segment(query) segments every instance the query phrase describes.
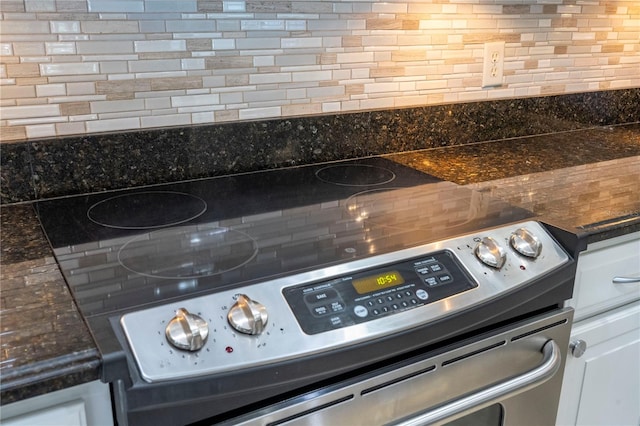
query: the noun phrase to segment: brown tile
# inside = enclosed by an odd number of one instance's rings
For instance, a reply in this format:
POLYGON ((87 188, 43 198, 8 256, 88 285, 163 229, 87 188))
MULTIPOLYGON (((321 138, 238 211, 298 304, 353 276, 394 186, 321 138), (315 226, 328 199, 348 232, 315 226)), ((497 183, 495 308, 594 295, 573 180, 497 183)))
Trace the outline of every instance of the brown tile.
POLYGON ((71 116, 76 115, 91 114, 90 102, 69 102, 67 103, 61 103, 60 106, 61 116, 71 116))

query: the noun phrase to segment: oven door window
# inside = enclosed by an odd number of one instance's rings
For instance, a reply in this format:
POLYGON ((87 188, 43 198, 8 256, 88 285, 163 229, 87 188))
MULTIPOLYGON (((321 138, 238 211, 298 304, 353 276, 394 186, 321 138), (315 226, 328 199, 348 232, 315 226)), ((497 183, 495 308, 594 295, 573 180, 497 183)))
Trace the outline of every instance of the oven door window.
POLYGON ((445 424, 445 426, 499 426, 503 425, 503 408, 501 404, 494 404, 483 409, 476 411, 465 416, 445 424))

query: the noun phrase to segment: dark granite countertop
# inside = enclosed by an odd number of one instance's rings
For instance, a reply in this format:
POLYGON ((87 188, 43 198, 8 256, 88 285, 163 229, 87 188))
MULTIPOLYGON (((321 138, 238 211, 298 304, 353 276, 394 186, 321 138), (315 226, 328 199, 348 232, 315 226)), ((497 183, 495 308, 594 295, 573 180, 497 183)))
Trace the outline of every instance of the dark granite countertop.
MULTIPOLYGON (((521 138, 392 154, 386 157, 439 177, 486 192, 533 211, 550 222, 589 236, 589 242, 640 230, 640 123, 565 132, 521 138)), ((33 207, 26 204, 3 206, 0 216, 2 224, 1 244, 2 282, 0 317, 2 332, 0 367, 0 387, 3 404, 96 379, 100 365, 99 354, 86 326, 79 314, 38 223, 33 207)))
POLYGON ((627 125, 610 126, 459 146, 430 149, 389 155, 388 158, 441 178, 490 194, 536 213, 543 220, 580 234, 587 234, 588 243, 640 230, 640 130, 640 122, 627 125))
POLYGON ((98 379, 99 355, 94 342, 76 307, 31 205, 2 206, 0 213, 1 230, 0 271, 1 288, 0 299, 1 352, 0 357, 0 403, 5 404, 98 379))

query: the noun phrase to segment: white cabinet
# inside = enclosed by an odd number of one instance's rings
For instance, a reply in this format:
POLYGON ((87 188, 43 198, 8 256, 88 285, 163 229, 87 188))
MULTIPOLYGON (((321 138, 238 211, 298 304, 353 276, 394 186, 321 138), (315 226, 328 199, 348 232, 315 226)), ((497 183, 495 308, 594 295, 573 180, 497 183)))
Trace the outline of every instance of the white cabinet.
POLYGON ((640 232, 591 245, 579 258, 574 297, 569 303, 576 311, 571 338, 572 345, 582 342, 586 344, 586 351, 580 357, 577 350, 572 354, 573 346, 570 350, 566 364, 557 421, 557 425, 639 426, 640 419, 640 283, 613 283, 614 277, 640 277, 640 232))
POLYGON ((5 426, 113 426, 113 421, 109 388, 107 384, 95 381, 43 395, 2 406, 0 412, 0 423, 5 426))

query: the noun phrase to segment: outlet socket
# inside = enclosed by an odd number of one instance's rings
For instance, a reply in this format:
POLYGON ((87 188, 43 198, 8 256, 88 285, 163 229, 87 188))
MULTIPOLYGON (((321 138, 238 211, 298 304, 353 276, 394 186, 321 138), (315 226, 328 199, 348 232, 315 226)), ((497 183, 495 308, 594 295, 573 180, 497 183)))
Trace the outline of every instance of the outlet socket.
POLYGON ((497 42, 484 43, 483 72, 482 87, 490 87, 501 86, 503 83, 504 61, 505 42, 501 41, 497 42))

